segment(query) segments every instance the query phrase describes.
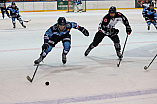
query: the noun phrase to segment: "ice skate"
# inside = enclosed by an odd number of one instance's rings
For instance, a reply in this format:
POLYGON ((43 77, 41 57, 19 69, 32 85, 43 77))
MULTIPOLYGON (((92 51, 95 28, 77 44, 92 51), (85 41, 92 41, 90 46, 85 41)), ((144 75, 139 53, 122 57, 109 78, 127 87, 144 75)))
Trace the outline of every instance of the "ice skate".
POLYGON ((13 27, 15 30, 16 26, 13 22, 13 27))
POLYGON ((64 65, 66 62, 66 56, 63 52, 62 55, 62 61, 64 65))
POLYGON ((94 47, 93 44, 90 44, 90 45, 85 52, 84 55, 87 56, 94 47))
POLYGON ((92 49, 93 48, 87 47, 89 48, 85 51, 84 55, 87 56, 90 52, 92 49))
POLYGON ((148 26, 148 32, 150 30, 150 26, 148 26))
POLYGON ((36 60, 34 62, 35 66, 36 65, 40 63, 44 58, 45 57, 41 56, 36 60))
POLYGON ((26 26, 22 24, 23 27, 26 28, 26 26))
POLYGON ((13 28, 15 29, 16 27, 14 24, 13 28))
POLYGON ((81 9, 79 12, 80 13, 82 13, 81 9))

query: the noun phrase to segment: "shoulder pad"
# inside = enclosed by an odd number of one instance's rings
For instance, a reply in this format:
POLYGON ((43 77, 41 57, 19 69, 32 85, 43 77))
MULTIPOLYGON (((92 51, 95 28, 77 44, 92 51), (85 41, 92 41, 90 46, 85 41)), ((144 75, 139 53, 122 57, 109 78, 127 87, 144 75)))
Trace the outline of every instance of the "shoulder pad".
POLYGON ((57 24, 54 25, 50 27, 52 30, 57 30, 58 28, 57 24))
POLYGON ((123 15, 119 12, 116 13, 120 16, 123 15))
POLYGON ((105 22, 105 23, 109 21, 110 19, 110 18, 109 14, 105 15, 103 18, 103 22, 105 22))
POLYGON ((71 28, 72 24, 69 22, 67 22, 66 25, 67 28, 71 28))

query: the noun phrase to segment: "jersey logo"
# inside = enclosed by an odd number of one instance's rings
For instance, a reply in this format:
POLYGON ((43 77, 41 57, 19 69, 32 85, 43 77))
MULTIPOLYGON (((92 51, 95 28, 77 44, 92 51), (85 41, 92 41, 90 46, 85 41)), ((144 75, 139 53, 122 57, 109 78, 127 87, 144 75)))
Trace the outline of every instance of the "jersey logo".
POLYGON ((121 15, 121 13, 118 13, 118 15, 121 15))
POLYGON ((104 22, 108 22, 108 19, 106 18, 105 17, 104 22))

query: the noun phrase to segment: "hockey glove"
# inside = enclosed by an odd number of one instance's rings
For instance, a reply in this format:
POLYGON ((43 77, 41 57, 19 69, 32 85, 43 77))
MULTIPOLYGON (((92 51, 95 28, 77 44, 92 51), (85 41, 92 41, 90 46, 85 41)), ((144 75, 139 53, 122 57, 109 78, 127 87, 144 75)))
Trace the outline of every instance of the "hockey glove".
POLYGON ((130 35, 132 31, 131 27, 129 26, 130 25, 126 26, 126 33, 130 35))
POLYGON ((85 36, 89 36, 89 34, 88 30, 86 30, 83 26, 80 30, 85 36))

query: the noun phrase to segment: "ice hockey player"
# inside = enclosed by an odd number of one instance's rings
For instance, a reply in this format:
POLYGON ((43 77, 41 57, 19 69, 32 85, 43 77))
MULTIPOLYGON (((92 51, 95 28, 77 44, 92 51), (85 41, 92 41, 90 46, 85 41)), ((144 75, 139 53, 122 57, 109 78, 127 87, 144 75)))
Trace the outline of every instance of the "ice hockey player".
POLYGON ((115 6, 111 6, 109 9, 108 14, 104 16, 102 20, 99 25, 98 30, 98 32, 96 33, 92 43, 89 46, 85 52, 85 56, 87 56, 91 50, 99 44, 105 36, 108 36, 114 43, 115 48, 117 55, 120 58, 118 59, 122 59, 122 57, 123 57, 121 53, 120 54, 121 48, 120 41, 118 36, 119 30, 117 29, 115 29, 115 25, 120 21, 124 22, 123 23, 126 27, 126 32, 127 34, 131 34, 132 30, 129 24, 129 22, 127 18, 121 13, 120 12, 116 12, 116 8, 115 6))
POLYGON ((15 22, 15 18, 17 18, 17 19, 25 29, 26 27, 23 23, 23 21, 20 16, 19 13, 19 9, 16 5, 15 2, 12 2, 10 6, 8 6, 6 10, 8 11, 9 9, 10 13, 11 14, 7 13, 8 17, 10 17, 11 15, 13 26, 13 28, 16 28, 15 22))
POLYGON ((75 14, 77 11, 78 9, 81 14, 82 12, 82 0, 74 0, 74 10, 75 14))
POLYGON ((3 19, 4 19, 5 16, 4 15, 6 11, 6 0, 1 0, 0 3, 0 7, 3 19))
POLYGON ((156 14, 156 10, 154 8, 154 4, 152 4, 154 3, 150 4, 148 8, 145 8, 142 13, 143 17, 144 17, 146 22, 147 22, 148 30, 150 30, 150 24, 152 23, 155 27, 157 30, 156 18, 155 20, 156 14))
POLYGON ((59 17, 58 20, 58 22, 52 26, 45 32, 44 37, 44 44, 42 46, 42 51, 40 55, 39 59, 35 60, 34 62, 35 64, 39 64, 46 56, 58 42, 62 41, 64 49, 63 47, 62 57, 62 61, 64 65, 66 62, 66 56, 68 53, 71 47, 71 38, 70 31, 72 28, 77 29, 82 32, 85 36, 89 36, 89 32, 83 27, 82 27, 76 23, 75 22, 71 22, 65 21, 67 20, 63 17, 59 17))
POLYGON ((148 8, 150 4, 154 3, 149 0, 146 0, 142 5, 143 8, 148 8))

